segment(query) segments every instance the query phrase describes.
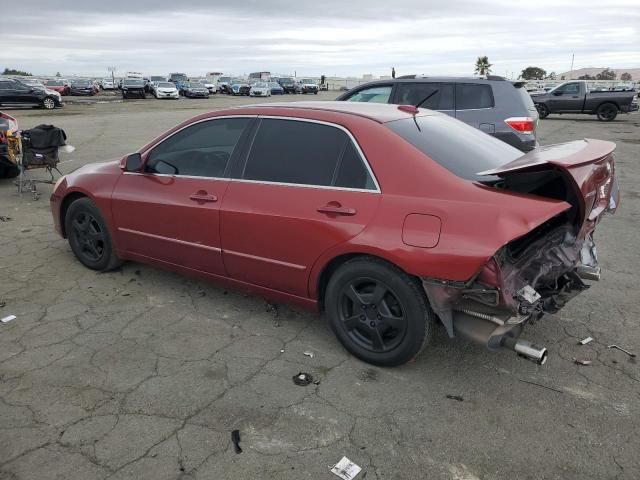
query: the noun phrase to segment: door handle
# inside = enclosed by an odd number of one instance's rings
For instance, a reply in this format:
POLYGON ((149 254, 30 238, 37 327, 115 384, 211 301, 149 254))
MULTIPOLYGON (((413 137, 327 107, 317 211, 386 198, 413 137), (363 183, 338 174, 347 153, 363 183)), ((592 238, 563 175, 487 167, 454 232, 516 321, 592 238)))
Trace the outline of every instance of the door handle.
POLYGON ((197 193, 191 194, 189 198, 194 201, 201 202, 215 202, 218 200, 217 196, 213 195, 209 195, 206 191, 198 191, 197 193))
POLYGON ((318 208, 317 211, 321 213, 335 215, 349 216, 353 216, 357 213, 356 209, 346 207, 342 207, 339 203, 335 202, 326 205, 318 208))

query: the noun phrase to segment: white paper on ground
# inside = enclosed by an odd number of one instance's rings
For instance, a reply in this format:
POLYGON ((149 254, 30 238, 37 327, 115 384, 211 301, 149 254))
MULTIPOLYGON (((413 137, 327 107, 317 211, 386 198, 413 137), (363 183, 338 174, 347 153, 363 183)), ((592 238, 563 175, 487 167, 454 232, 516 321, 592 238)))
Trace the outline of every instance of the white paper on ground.
POLYGON ((5 317, 4 317, 1 319, 0 320, 2 323, 6 323, 16 319, 17 317, 14 315, 10 315, 5 317))
POLYGON ((344 480, 351 480, 355 478, 360 472, 361 468, 346 457, 343 457, 335 466, 331 468, 331 472, 339 477, 344 480))

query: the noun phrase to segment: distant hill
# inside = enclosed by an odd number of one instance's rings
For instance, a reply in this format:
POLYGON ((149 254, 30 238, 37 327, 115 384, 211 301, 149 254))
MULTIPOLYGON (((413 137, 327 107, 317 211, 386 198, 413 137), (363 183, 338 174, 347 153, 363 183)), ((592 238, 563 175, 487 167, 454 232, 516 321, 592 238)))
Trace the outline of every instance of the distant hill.
MULTIPOLYGON (((559 80, 563 75, 567 79, 571 78, 576 79, 580 76, 588 74, 588 75, 595 76, 599 73, 603 71, 606 67, 599 68, 592 67, 588 68, 575 69, 572 73, 566 72, 556 75, 559 80)), ((640 68, 633 68, 623 69, 616 68, 611 70, 616 71, 617 79, 620 79, 620 74, 627 72, 631 74, 634 81, 640 80, 640 68)))

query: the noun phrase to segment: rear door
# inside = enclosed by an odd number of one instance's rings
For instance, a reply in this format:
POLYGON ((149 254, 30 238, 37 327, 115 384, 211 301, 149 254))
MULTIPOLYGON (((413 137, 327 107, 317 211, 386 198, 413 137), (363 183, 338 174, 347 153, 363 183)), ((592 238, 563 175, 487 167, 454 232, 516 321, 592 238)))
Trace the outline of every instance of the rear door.
POLYGON ((222 204, 221 235, 224 263, 228 276, 242 281, 307 298, 309 271, 322 253, 334 246, 347 241, 361 232, 374 216, 379 200, 379 187, 357 143, 345 129, 336 125, 302 119, 262 117, 246 160, 232 180, 222 204))
POLYGON ((119 244, 129 253, 217 275, 224 275, 220 243, 220 206, 229 183, 227 171, 255 117, 226 117, 199 122, 182 129, 161 142, 147 154, 143 173, 123 173, 113 192, 112 204, 119 244))
POLYGON ((496 129, 494 116, 492 114, 495 104, 491 84, 458 83, 455 86, 455 117, 460 120, 488 134, 495 134, 496 129))
POLYGON ((439 111, 455 118, 454 99, 454 83, 442 83, 420 82, 412 83, 406 82, 397 84, 395 94, 393 100, 393 104, 404 105, 412 105, 439 111))

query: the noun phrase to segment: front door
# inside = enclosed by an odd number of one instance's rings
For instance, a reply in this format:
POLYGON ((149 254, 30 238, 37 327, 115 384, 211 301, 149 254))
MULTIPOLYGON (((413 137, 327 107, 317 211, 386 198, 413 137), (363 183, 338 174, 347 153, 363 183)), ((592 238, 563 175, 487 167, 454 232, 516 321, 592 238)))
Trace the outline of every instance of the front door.
POLYGON ((114 189, 112 201, 118 244, 128 253, 153 259, 217 275, 224 275, 221 253, 220 236, 220 206, 229 184, 227 169, 244 133, 254 118, 248 117, 215 119, 199 122, 179 131, 161 142, 145 155, 144 171, 137 173, 124 172, 114 189))
POLYGON ((583 98, 580 94, 580 84, 576 83, 568 83, 554 90, 549 101, 550 109, 553 112, 581 112, 583 104, 583 98))
POLYGON ((229 276, 242 281, 303 297, 308 297, 308 281, 311 268, 323 252, 358 235, 372 219, 379 201, 379 188, 360 150, 346 131, 337 126, 318 122, 275 118, 262 118, 246 162, 238 176, 232 180, 223 201, 221 231, 224 265, 229 276))

